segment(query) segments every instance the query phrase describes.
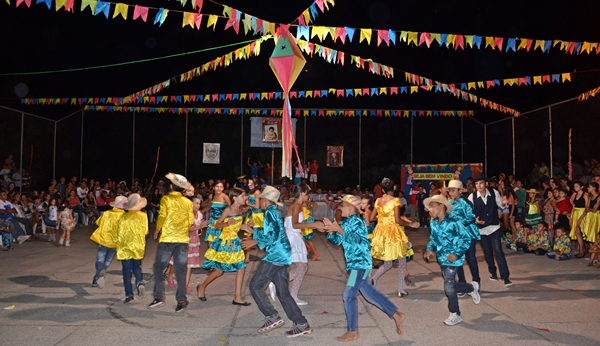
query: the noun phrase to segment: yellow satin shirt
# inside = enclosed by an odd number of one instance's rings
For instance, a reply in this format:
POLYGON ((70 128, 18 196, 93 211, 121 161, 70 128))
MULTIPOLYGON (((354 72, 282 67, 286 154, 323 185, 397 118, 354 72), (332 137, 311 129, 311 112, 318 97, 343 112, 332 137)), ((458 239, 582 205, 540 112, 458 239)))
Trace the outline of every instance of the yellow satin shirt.
POLYGON ((193 204, 189 198, 185 197, 179 192, 173 191, 162 197, 160 203, 159 215, 157 219, 156 229, 162 231, 158 242, 173 243, 182 243, 189 244, 190 240, 189 235, 189 227, 194 223, 193 204))
POLYGON ((143 259, 145 253, 146 237, 148 234, 148 223, 147 214, 142 211, 127 211, 121 218, 118 223, 118 235, 116 257, 119 260, 125 260, 134 259, 139 260, 143 259))
POLYGON ((125 211, 116 207, 111 210, 106 211, 96 220, 96 224, 98 227, 93 233, 90 238, 93 241, 103 246, 110 248, 116 248, 118 244, 116 244, 118 236, 118 223, 121 217, 124 215, 125 211))

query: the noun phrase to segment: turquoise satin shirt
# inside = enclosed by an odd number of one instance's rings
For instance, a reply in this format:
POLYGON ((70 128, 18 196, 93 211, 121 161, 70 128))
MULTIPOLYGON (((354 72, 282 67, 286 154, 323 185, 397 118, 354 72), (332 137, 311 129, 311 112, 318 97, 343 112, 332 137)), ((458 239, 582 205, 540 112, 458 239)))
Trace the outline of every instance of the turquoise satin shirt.
POLYGON ((460 196, 457 201, 450 199, 449 202, 452 206, 452 210, 449 215, 453 218, 461 222, 467 229, 472 235, 472 238, 479 240, 481 239, 479 228, 477 226, 475 221, 477 217, 474 215, 473 208, 469 202, 460 196))
POLYGON ((368 235, 367 228, 364 219, 357 214, 353 214, 339 223, 344 232, 343 234, 336 232, 329 232, 326 238, 335 245, 342 245, 346 262, 346 271, 364 269, 370 270, 372 267, 372 258, 370 250, 370 242, 368 235))
POLYGON ((430 240, 427 246, 427 251, 437 251, 437 262, 442 266, 449 266, 456 267, 464 265, 464 255, 470 246, 472 238, 472 234, 462 223, 447 215, 440 223, 436 217, 430 221, 431 233, 430 240), (451 254, 454 254, 456 258, 455 262, 450 262, 446 257, 451 254))
POLYGON ((264 219, 263 228, 256 228, 252 238, 256 240, 257 244, 260 249, 266 249, 266 255, 262 260, 277 265, 291 265, 292 261, 291 252, 291 247, 284 228, 283 220, 277 210, 275 205, 271 205, 264 211, 264 219))

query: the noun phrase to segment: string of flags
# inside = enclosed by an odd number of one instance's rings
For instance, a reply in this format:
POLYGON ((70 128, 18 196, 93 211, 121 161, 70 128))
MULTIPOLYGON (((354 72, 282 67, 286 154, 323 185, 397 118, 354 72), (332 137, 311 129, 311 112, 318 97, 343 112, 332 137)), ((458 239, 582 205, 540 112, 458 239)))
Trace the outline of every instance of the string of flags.
POLYGON ((188 81, 209 71, 213 71, 220 67, 226 67, 235 61, 242 59, 246 59, 260 54, 261 43, 274 37, 270 36, 262 36, 261 38, 247 45, 230 52, 208 62, 172 78, 159 83, 155 85, 123 98, 125 102, 129 103, 131 100, 136 98, 155 94, 169 87, 172 80, 182 82, 188 81))
MULTIPOLYGON (((374 62, 370 59, 365 59, 359 56, 349 55, 352 63, 358 68, 365 69, 365 65, 370 72, 378 75, 382 74, 390 79, 394 77, 393 70, 404 72, 407 79, 411 84, 419 86, 427 91, 442 92, 447 92, 452 94, 458 98, 475 103, 479 102, 482 107, 492 109, 518 117, 520 113, 513 109, 474 95, 457 87, 453 84, 442 83, 425 77, 420 76, 385 65, 374 62)), ((309 42, 302 40, 297 40, 299 47, 312 57, 312 52, 317 52, 319 56, 330 63, 339 64, 343 64, 346 53, 314 43, 309 42)))
POLYGON ((593 89, 583 93, 578 96, 578 101, 585 101, 589 99, 591 97, 595 97, 596 95, 600 90, 600 86, 593 89))
MULTIPOLYGON (((406 118, 411 117, 465 117, 474 116, 476 111, 472 110, 398 110, 376 109, 295 109, 292 114, 296 117, 329 117, 333 116, 354 117, 402 117, 406 118)), ((129 106, 87 105, 83 109, 87 111, 120 112, 168 113, 175 114, 189 114, 194 113, 198 114, 221 115, 248 115, 271 116, 282 116, 284 110, 272 108, 201 108, 179 107, 151 107, 129 106)))

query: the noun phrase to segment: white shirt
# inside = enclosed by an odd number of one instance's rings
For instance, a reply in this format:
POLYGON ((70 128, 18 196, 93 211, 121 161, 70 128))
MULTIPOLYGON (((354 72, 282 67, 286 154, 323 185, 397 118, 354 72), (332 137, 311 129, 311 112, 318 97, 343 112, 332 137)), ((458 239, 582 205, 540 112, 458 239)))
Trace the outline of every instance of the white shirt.
MULTIPOLYGON (((489 192, 488 188, 486 188, 486 193, 483 197, 478 190, 473 193, 474 194, 469 194, 468 199, 470 202, 474 204, 473 196, 475 193, 477 198, 481 198, 483 203, 487 205, 487 196, 491 196, 489 192)), ((501 225, 497 224, 498 225, 490 225, 483 228, 479 229, 481 235, 489 235, 493 233, 499 229, 501 225)), ((498 207, 502 207, 501 197, 498 191, 494 189, 495 200, 498 207)))
POLYGON ((81 187, 77 187, 77 194, 80 199, 82 199, 86 197, 88 193, 88 189, 82 189, 81 187))
MULTIPOLYGON (((9 200, 3 201, 0 200, 0 210, 15 209, 11 202, 7 201, 9 200)), ((14 217, 14 213, 12 216, 8 216, 11 214, 6 214, 5 213, 4 218, 8 219, 14 217)))

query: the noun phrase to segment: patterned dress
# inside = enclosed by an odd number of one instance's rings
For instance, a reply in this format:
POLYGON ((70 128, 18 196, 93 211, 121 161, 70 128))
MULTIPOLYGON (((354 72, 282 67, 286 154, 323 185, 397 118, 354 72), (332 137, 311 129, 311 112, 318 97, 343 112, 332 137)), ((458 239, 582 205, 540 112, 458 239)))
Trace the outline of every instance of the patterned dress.
MULTIPOLYGON (((310 240, 314 237, 314 233, 312 228, 305 228, 301 230, 301 234, 304 240, 306 241, 310 240)), ((303 207, 303 222, 310 223, 314 222, 315 221, 313 217, 312 218, 311 213, 309 209, 305 207, 303 207)))
MULTIPOLYGON (((190 242, 188 248, 188 261, 187 268, 200 268, 200 247, 201 243, 198 230, 189 233, 190 237, 190 242)), ((203 217, 201 211, 197 211, 194 216, 194 226, 198 226, 203 221, 203 217)))
MULTIPOLYGON (((247 221, 250 220, 252 221, 254 225, 253 227, 255 232, 260 231, 263 227, 264 218, 264 214, 261 208, 255 208, 251 207, 246 218, 247 221)), ((256 197, 253 195, 248 195, 248 204, 256 205, 256 197)), ((244 231, 244 235, 247 237, 251 237, 253 235, 244 231)))
POLYGON ((227 272, 234 272, 246 267, 245 256, 243 249, 242 249, 238 235, 243 219, 243 215, 237 215, 224 219, 224 222, 228 222, 228 220, 232 219, 236 220, 234 224, 225 226, 221 231, 219 237, 214 239, 209 248, 205 254, 205 261, 203 265, 204 270, 213 268, 227 272))
POLYGON ((206 235, 204 241, 207 242, 211 242, 215 240, 220 234, 221 230, 213 228, 214 223, 219 220, 224 210, 228 205, 225 203, 212 201, 211 203, 211 207, 209 223, 206 231, 206 235))

